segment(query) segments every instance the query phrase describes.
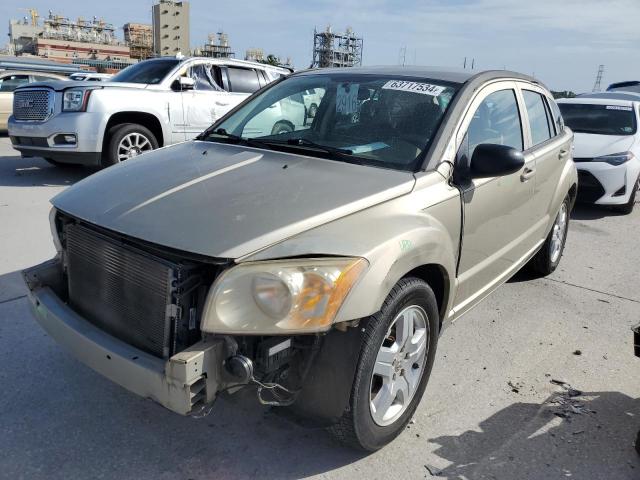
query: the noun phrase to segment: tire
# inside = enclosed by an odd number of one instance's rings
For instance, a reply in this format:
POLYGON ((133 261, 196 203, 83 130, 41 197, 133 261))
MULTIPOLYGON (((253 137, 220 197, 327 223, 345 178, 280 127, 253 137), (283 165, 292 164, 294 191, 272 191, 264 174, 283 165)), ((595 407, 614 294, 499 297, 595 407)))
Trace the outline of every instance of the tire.
POLYGON ((107 148, 102 157, 102 166, 105 167, 111 166, 127 159, 122 157, 130 152, 132 157, 158 148, 158 141, 152 132, 142 125, 130 123, 113 126, 107 133, 108 137, 107 148), (127 142, 129 138, 130 149, 126 152, 127 142))
POLYGON ((630 197, 628 202, 623 205, 616 207, 617 211, 625 215, 631 214, 634 208, 636 197, 640 183, 640 177, 636 182, 631 193, 630 197))
MULTIPOLYGON (((329 430, 340 442, 360 450, 375 451, 392 441, 403 431, 412 417, 423 395, 434 362, 439 331, 439 317, 437 304, 434 293, 427 283, 417 278, 409 277, 401 280, 396 284, 386 299, 380 311, 369 319, 364 335, 347 411, 343 415, 329 430), (412 364, 409 375, 421 375, 415 379, 413 392, 400 411, 394 402, 386 411, 391 412, 385 422, 382 416, 385 411, 375 412, 372 405, 385 389, 385 384, 380 384, 383 378, 374 373, 374 365, 388 365, 390 371, 398 372, 391 364, 376 362, 383 349, 395 349, 399 340, 393 340, 401 335, 395 327, 396 323, 403 318, 403 312, 424 313, 424 317, 419 323, 416 315, 411 322, 413 334, 409 345, 413 345, 420 331, 424 331, 424 350, 420 367, 416 367, 419 362, 418 356, 404 361, 412 364), (424 328, 415 328, 416 325, 424 325, 424 328), (397 412, 392 416, 393 408, 397 412)), ((408 378, 403 367, 392 379, 400 384, 408 378)), ((402 397, 391 395, 395 401, 402 397)), ((393 388, 388 386, 387 391, 393 392, 393 388)), ((401 384, 407 386, 409 382, 401 384)))
POLYGON ((540 276, 546 276, 554 272, 560 262, 566 242, 570 218, 570 198, 567 196, 564 200, 554 222, 553 226, 541 248, 530 261, 528 265, 532 272, 540 276), (564 226, 560 225, 563 212, 565 216, 564 226), (557 240, 561 241, 558 246, 557 240), (563 231, 558 231, 557 227, 563 231))
POLYGON ((280 121, 275 123, 272 129, 271 134, 272 135, 276 135, 285 133, 289 133, 294 131, 294 129, 293 125, 288 122, 284 121, 280 121))

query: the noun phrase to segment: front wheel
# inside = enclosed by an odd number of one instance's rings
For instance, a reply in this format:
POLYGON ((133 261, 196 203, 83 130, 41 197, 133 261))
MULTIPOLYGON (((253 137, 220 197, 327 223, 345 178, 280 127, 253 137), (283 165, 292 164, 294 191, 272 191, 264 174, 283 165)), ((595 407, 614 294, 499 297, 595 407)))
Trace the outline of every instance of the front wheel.
POLYGON ((403 431, 413 415, 423 395, 434 362, 439 330, 439 318, 437 304, 433 291, 426 282, 417 278, 404 278, 396 285, 385 301, 380 312, 370 317, 364 336, 353 385, 348 409, 330 431, 342 442, 359 449, 374 451, 389 443, 403 431))
POLYGON ((158 141, 151 131, 145 127, 138 124, 129 123, 113 126, 108 133, 108 145, 102 160, 103 167, 114 165, 121 162, 158 148, 158 141))
POLYGON ((570 204, 570 198, 567 196, 561 205, 551 230, 546 239, 542 247, 530 261, 529 265, 532 271, 541 276, 546 276, 552 273, 558 266, 564 250, 569 226, 570 204))

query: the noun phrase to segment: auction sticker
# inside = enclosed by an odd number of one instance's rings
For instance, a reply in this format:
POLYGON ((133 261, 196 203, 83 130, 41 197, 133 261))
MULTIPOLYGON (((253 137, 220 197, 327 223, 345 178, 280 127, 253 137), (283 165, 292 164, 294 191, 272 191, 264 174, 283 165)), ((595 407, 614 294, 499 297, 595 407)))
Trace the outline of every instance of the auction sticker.
POLYGON ((633 110, 632 107, 628 106, 610 105, 609 105, 605 107, 608 110, 616 110, 627 111, 631 111, 633 110))
POLYGON ((438 97, 446 88, 446 87, 434 85, 426 83, 408 81, 398 80, 390 80, 381 88, 383 89, 404 91, 409 92, 423 94, 438 97))

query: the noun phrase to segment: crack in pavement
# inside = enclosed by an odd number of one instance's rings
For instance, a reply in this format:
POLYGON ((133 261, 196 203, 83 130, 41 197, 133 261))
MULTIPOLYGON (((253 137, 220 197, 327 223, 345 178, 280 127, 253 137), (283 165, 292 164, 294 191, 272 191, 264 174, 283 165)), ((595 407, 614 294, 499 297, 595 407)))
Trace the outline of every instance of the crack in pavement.
POLYGON ((28 296, 25 294, 23 295, 11 298, 4 300, 0 300, 0 305, 14 301, 19 300, 23 298, 25 298, 28 296))
POLYGON ((565 281, 550 278, 546 278, 545 280, 554 282, 570 286, 581 289, 600 294, 620 299, 640 304, 640 300, 635 299, 622 296, 618 295, 612 293, 594 289, 580 285, 565 281))

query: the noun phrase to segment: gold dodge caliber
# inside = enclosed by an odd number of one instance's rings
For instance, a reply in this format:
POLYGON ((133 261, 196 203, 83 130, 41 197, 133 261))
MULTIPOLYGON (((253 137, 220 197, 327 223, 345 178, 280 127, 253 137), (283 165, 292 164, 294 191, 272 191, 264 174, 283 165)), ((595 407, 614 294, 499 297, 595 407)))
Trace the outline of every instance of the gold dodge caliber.
POLYGON ((82 362, 129 390, 181 414, 206 414, 217 395, 253 387, 261 404, 285 407, 330 428, 341 441, 366 450, 378 450, 403 431, 419 404, 433 366, 438 337, 444 326, 464 314, 525 265, 542 276, 554 271, 562 255, 578 179, 572 159, 572 136, 548 90, 532 77, 498 70, 475 74, 421 68, 380 67, 298 72, 257 92, 194 140, 142 155, 86 178, 52 199, 51 228, 58 254, 54 259, 24 272, 35 314, 43 328, 82 362), (313 92, 317 108, 306 109, 308 92, 313 92))

